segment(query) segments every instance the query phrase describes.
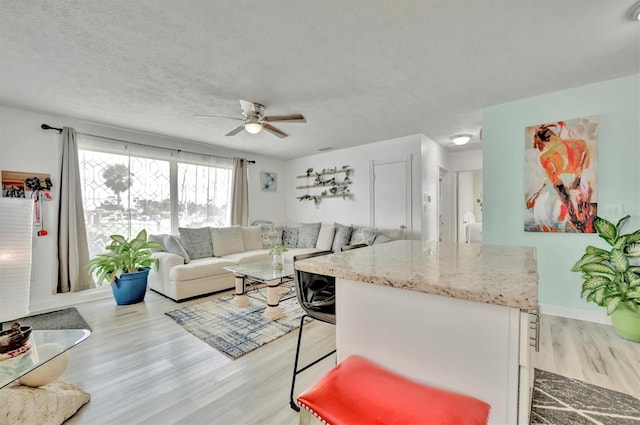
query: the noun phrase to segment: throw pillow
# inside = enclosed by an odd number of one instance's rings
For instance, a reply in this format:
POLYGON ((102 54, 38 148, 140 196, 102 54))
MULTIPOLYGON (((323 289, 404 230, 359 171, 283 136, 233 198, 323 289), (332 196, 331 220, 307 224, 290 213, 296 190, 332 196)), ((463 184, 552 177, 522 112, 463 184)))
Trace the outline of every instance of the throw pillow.
POLYGON ((244 245, 242 231, 239 225, 230 227, 211 228, 211 237, 213 244, 213 255, 217 257, 223 256, 229 254, 239 253, 244 251, 244 245))
POLYGON ((353 245, 358 244, 365 243, 370 246, 373 243, 376 236, 376 232, 375 228, 369 227, 363 227, 357 226, 359 227, 354 226, 349 245, 353 245))
POLYGON ((213 249, 210 232, 208 227, 202 228, 179 228, 180 240, 190 259, 193 260, 201 258, 212 257, 213 255, 213 249))
POLYGON ((315 248, 320 231, 321 223, 300 223, 298 241, 297 248, 315 248))
POLYGON ((186 264, 190 263, 190 258, 183 246, 178 238, 172 235, 164 235, 163 240, 163 244, 168 252, 182 257, 184 259, 184 263, 186 264))
POLYGON ((349 244, 353 228, 350 226, 346 226, 335 222, 335 234, 333 242, 331 249, 335 252, 340 252, 342 246, 350 245, 349 244))
POLYGON ((298 243, 299 227, 284 227, 282 233, 282 245, 288 248, 296 248, 298 243))
POLYGON ((375 238, 373 245, 375 245, 385 243, 391 241, 392 239, 388 236, 384 234, 379 233, 375 238))
POLYGON ((241 230, 242 234, 244 251, 257 250, 263 249, 262 246, 262 231, 261 226, 241 226, 241 230))
POLYGON ((163 241, 165 235, 161 234, 148 234, 147 241, 152 242, 156 242, 161 244, 164 246, 161 248, 153 248, 149 250, 152 252, 158 252, 167 251, 163 241))
POLYGON ((266 223, 261 224, 262 234, 262 249, 270 249, 278 245, 282 245, 283 226, 278 224, 266 223))
POLYGON ((318 235, 317 242, 315 248, 323 250, 331 250, 335 233, 335 228, 334 224, 322 224, 318 235))

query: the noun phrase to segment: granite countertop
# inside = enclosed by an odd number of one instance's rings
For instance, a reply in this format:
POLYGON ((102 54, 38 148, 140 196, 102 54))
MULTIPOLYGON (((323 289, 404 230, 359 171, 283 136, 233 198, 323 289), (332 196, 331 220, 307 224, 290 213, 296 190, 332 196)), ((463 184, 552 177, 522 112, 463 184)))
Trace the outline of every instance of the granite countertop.
POLYGON ((498 245, 439 243, 403 240, 297 261, 295 265, 298 270, 427 293, 518 308, 522 310, 538 310, 538 280, 535 248, 498 245))

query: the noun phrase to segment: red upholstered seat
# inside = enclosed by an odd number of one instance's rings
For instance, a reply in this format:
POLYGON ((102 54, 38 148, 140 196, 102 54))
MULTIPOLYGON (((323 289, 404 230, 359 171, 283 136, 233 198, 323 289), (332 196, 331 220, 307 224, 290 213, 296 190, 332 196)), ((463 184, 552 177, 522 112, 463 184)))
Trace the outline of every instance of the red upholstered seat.
POLYGON ((359 356, 350 356, 325 375, 316 385, 302 393, 297 399, 300 404, 330 425, 379 424, 420 424, 449 425, 474 424, 483 425, 487 423, 490 407, 487 403, 469 396, 435 388, 412 381, 387 370, 359 356))

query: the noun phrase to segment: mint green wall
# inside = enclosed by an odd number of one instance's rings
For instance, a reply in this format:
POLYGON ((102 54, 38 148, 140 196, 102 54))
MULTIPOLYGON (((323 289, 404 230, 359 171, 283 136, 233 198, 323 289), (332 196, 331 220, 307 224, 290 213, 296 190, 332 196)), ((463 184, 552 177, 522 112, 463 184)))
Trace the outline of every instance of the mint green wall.
POLYGON ((562 234, 528 233, 523 231, 524 203, 524 129, 528 126, 548 122, 597 115, 599 120, 598 215, 611 220, 621 218, 607 216, 607 205, 623 204, 624 212, 632 215, 632 219, 625 228, 626 232, 640 228, 640 74, 548 94, 487 108, 484 112, 483 129, 484 210, 483 243, 537 247, 539 282, 539 303, 585 310, 602 310, 601 308, 580 298, 581 276, 568 270, 582 254, 586 245, 606 246, 595 234, 562 234))

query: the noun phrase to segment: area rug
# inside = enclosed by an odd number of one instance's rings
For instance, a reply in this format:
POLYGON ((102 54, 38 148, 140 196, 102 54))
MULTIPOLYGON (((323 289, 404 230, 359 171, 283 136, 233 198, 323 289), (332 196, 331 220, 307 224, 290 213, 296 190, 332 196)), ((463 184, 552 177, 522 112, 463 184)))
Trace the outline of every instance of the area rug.
MULTIPOLYGON (((26 317, 18 319, 12 322, 18 321, 24 326, 30 326, 35 330, 51 330, 74 329, 92 329, 75 307, 60 310, 26 317)), ((3 329, 8 329, 11 323, 7 323, 3 324, 3 329)))
POLYGON ((195 336, 232 359, 236 359, 282 336, 299 327, 300 318, 304 313, 295 297, 280 302, 280 307, 285 315, 284 318, 273 321, 265 319, 261 316, 266 307, 266 301, 254 296, 249 297, 251 305, 246 307, 237 307, 231 304, 232 296, 225 296, 164 313, 174 320, 186 330, 195 336))
POLYGON ((570 424, 591 425, 595 424, 604 425, 640 425, 640 399, 633 396, 604 388, 535 368, 534 384, 530 424, 570 424))

